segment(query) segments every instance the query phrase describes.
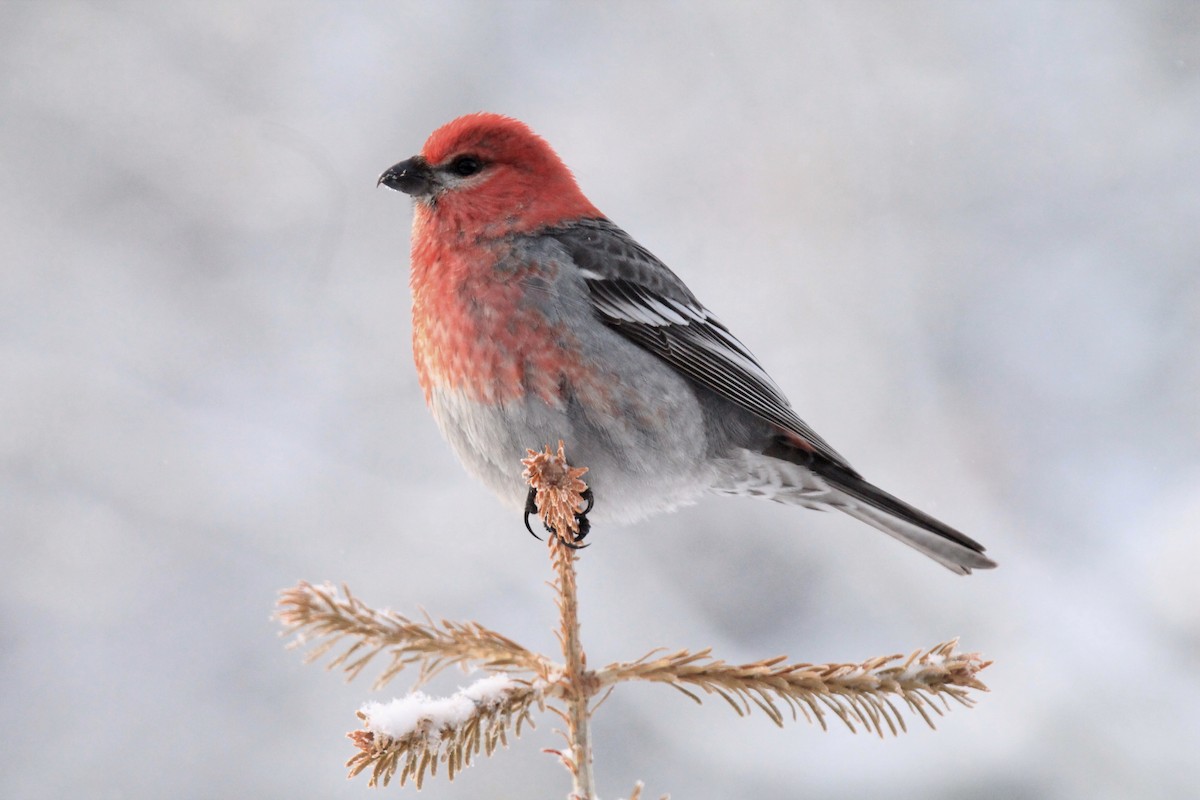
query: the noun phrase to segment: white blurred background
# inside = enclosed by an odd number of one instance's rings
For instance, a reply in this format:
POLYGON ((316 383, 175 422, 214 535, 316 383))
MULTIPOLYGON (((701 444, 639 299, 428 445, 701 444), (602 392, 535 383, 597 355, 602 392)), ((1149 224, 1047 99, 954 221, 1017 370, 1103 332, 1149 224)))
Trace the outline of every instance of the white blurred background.
MULTIPOLYGON (((627 796, 637 778, 678 798, 1096 798, 1189 796, 1200 780, 1200 4, 1190 2, 641 4, 543 3, 0 3, 0 542, 0 796, 7 798, 373 797, 400 794, 343 777, 358 703, 404 693, 405 680, 372 694, 367 678, 348 686, 284 649, 270 616, 277 591, 303 579, 344 581, 371 603, 484 623, 532 647, 554 651, 545 550, 455 463, 424 408, 409 355, 408 199, 374 187, 379 172, 416 152, 432 128, 466 111, 491 110, 523 118, 557 147, 595 204, 671 265, 761 358, 807 420, 874 481, 983 541, 1002 567, 963 580, 852 519, 721 498, 631 528, 596 528, 581 567, 584 634, 592 664, 636 657, 654 646, 713 647, 728 661, 785 653, 801 661, 853 660, 932 645, 951 636, 995 659, 980 705, 893 740, 733 716, 719 699, 698 707, 665 687, 621 687, 596 717, 596 774, 604 797, 627 796)), ((559 744, 549 714, 532 733, 454 781, 432 780, 426 797, 564 797, 568 776, 541 748, 559 744)), ((445 693, 471 679, 453 673, 433 689, 445 693)))

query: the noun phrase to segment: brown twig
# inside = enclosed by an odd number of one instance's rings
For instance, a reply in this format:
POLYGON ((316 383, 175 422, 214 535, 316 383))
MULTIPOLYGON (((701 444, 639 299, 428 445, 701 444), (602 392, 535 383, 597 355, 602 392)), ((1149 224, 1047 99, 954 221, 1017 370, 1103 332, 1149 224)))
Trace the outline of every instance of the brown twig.
POLYGON ((589 700, 599 687, 595 675, 587 670, 585 653, 580 640, 575 566, 579 551, 568 543, 568 536, 573 543, 579 530, 576 513, 585 507, 583 495, 588 486, 580 479, 587 469, 570 467, 565 458, 563 442, 559 440, 557 454, 551 454, 549 447, 540 453, 531 450, 524 461, 526 478, 537 493, 539 517, 556 533, 549 538, 550 557, 556 573, 555 590, 560 616, 559 638, 564 657, 562 685, 569 755, 560 753, 560 758, 573 776, 573 797, 583 800, 595 800, 595 790, 590 739, 590 721, 589 700))

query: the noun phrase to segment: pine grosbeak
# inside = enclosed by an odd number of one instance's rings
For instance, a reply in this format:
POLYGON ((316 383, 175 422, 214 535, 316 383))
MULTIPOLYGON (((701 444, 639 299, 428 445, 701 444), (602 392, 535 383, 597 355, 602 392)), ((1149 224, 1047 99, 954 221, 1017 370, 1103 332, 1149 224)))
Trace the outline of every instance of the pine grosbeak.
POLYGON ((386 170, 378 182, 415 198, 411 256, 414 357, 424 395, 440 428, 468 470, 511 505, 522 507, 527 497, 520 461, 528 449, 563 439, 571 463, 590 468, 586 478, 597 502, 591 518, 627 521, 694 501, 704 492, 759 497, 815 509, 834 508, 884 531, 960 574, 995 566, 979 543, 869 483, 802 420, 754 357, 663 263, 603 215, 581 192, 569 170, 547 143, 516 119, 482 113, 461 117, 434 131, 419 154, 386 170))

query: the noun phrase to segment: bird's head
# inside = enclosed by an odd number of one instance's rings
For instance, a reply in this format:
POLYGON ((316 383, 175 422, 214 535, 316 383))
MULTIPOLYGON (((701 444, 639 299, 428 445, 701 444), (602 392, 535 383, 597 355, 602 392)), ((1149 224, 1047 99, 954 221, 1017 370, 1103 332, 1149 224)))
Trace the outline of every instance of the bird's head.
POLYGON ((377 183, 410 195, 415 199, 419 214, 452 226, 462 233, 473 232, 478 236, 496 236, 528 232, 580 218, 602 216, 581 192, 569 170, 547 142, 520 121, 496 114, 479 113, 460 117, 433 132, 418 155, 392 166, 381 175, 377 183))

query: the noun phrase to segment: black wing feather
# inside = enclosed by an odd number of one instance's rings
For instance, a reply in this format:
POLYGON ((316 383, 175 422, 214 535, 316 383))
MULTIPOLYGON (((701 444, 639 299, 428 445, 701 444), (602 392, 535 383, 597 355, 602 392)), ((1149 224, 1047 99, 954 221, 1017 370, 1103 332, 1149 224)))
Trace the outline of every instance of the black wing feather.
POLYGON ((548 232, 563 244, 586 278, 594 310, 603 322, 635 343, 669 363, 688 378, 809 444, 816 453, 857 476, 846 460, 796 415, 789 402, 751 353, 685 286, 663 263, 608 220, 586 220, 548 232))

